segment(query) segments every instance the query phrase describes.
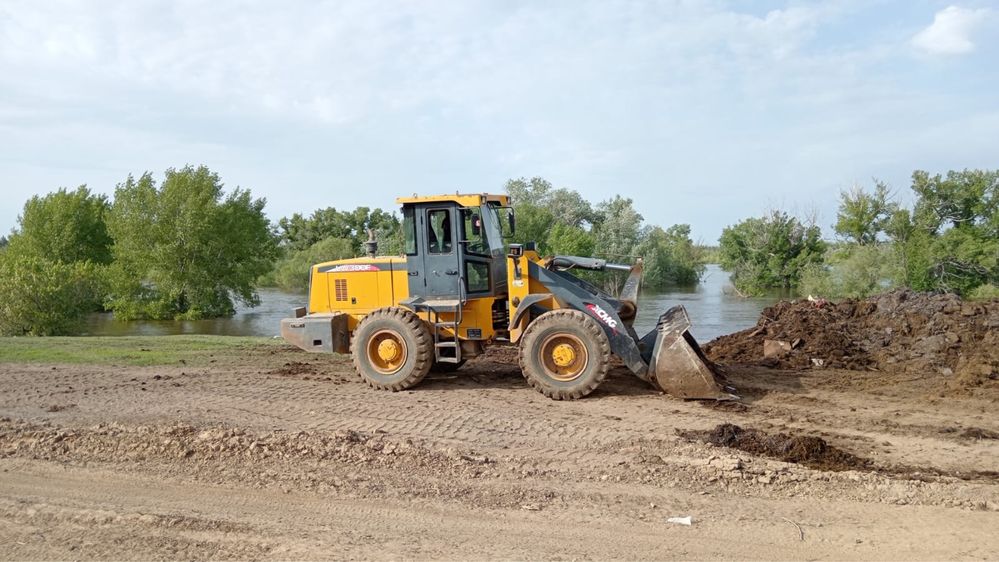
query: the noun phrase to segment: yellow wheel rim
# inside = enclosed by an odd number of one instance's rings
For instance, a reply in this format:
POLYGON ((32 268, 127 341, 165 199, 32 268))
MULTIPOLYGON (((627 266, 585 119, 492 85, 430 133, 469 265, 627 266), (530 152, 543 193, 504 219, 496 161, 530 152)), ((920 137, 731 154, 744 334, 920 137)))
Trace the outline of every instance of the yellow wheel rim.
POLYGON ((390 375, 399 371, 405 363, 408 355, 405 342, 400 334, 392 330, 383 330, 376 333, 370 338, 366 347, 368 359, 373 368, 381 374, 390 375))
POLYGON ((560 343, 553 348, 552 353, 553 362, 556 366, 562 368, 569 367, 575 361, 576 355, 573 346, 566 343, 560 343))
POLYGON ((564 382, 571 381, 582 375, 588 363, 588 354, 585 346, 579 338, 570 334, 555 334, 545 339, 540 347, 541 361, 547 375, 556 380, 564 382))

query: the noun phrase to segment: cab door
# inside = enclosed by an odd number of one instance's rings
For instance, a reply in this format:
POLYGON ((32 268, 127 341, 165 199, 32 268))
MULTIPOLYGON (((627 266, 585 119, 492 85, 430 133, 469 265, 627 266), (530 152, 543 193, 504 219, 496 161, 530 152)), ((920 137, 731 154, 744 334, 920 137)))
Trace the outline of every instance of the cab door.
POLYGON ((457 237, 459 223, 455 206, 433 206, 425 208, 422 215, 423 252, 424 296, 432 298, 458 298, 460 294, 461 275, 460 260, 460 250, 457 237))

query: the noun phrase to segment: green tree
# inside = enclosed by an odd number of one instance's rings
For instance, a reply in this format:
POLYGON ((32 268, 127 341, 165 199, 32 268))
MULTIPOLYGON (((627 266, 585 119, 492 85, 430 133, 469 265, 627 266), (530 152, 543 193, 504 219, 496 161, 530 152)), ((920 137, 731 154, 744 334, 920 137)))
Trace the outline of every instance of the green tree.
POLYGON ((934 240, 933 231, 924 227, 919 227, 915 222, 910 211, 906 209, 898 209, 893 213, 886 226, 886 232, 889 238, 890 244, 898 262, 899 274, 897 281, 898 285, 922 291, 932 290, 934 284, 930 274, 932 266, 931 248, 934 240))
POLYGON ((372 210, 367 207, 359 207, 352 211, 340 211, 332 207, 314 211, 310 216, 306 217, 298 213, 279 220, 278 229, 282 246, 294 252, 306 250, 318 242, 330 238, 350 240, 355 255, 362 253, 364 242, 368 239, 367 229, 373 230, 379 243, 379 252, 385 255, 392 255, 402 252, 402 239, 401 222, 394 214, 377 208, 372 210))
MULTIPOLYGON (((594 226, 595 254, 612 262, 629 263, 640 256, 638 246, 642 238, 642 226, 643 218, 634 207, 632 200, 617 195, 613 198, 602 202, 597 206, 594 226)), ((604 289, 613 294, 619 293, 628 275, 624 272, 608 271, 602 275, 604 289)))
POLYGON ((643 282, 645 286, 655 288, 674 286, 692 285, 697 283, 705 269, 703 253, 700 247, 695 246, 690 236, 691 226, 684 224, 670 226, 666 231, 657 226, 650 228, 638 245, 637 252, 644 258, 644 273, 643 282))
POLYGON ((23 335, 44 336, 73 334, 78 332, 87 314, 94 310, 96 302, 103 292, 100 268, 89 262, 68 263, 49 260, 36 256, 5 253, 0 256, 0 336, 19 336, 23 335))
POLYGON ((641 238, 641 233, 643 218, 634 207, 633 201, 629 198, 624 198, 617 194, 613 198, 602 202, 598 205, 595 229, 597 242, 595 251, 600 255, 609 259, 625 260, 636 257, 637 246, 641 238))
POLYGON ((596 214, 590 203, 583 198, 577 191, 562 188, 551 191, 546 205, 554 215, 556 223, 576 228, 582 228, 594 225, 596 214))
POLYGON ((352 241, 340 238, 327 238, 316 243, 308 249, 289 253, 277 263, 273 274, 275 286, 288 291, 301 291, 308 288, 310 268, 316 264, 334 260, 352 257, 354 254, 352 241))
MULTIPOLYGON (((632 200, 618 196, 602 202, 595 207, 574 190, 554 187, 542 178, 510 179, 505 186, 516 212, 518 241, 536 241, 541 254, 597 256, 613 261, 629 263, 639 256, 645 259, 644 285, 650 287, 696 283, 704 269, 703 253, 691 242, 689 225, 675 225, 669 228, 643 226, 643 218, 637 211, 632 200)), ((581 271, 576 273, 614 293, 620 288, 627 275, 620 272, 606 272, 602 274, 581 271)))
POLYGON ((933 241, 930 247, 931 262, 930 275, 934 288, 964 295, 968 294, 978 286, 999 280, 999 239, 984 233, 981 227, 967 225, 948 229, 933 241))
POLYGON ((130 176, 116 188, 115 199, 107 218, 109 231, 114 241, 109 306, 119 319, 146 318, 198 318, 228 316, 234 314, 235 300, 252 306, 259 303, 254 281, 270 269, 277 254, 276 241, 264 212, 265 200, 252 198, 250 192, 238 188, 226 195, 218 175, 203 166, 196 168, 189 166, 179 170, 167 169, 162 185, 157 186, 149 172, 136 179, 130 176))
POLYGON ((545 207, 549 201, 551 193, 554 189, 551 183, 540 177, 534 177, 530 179, 522 178, 508 180, 505 186, 505 190, 511 198, 514 205, 529 205, 537 207, 545 207))
POLYGON ((894 213, 886 228, 900 258, 903 271, 903 284, 917 290, 943 290, 969 294, 980 285, 999 282, 999 177, 999 171, 974 170, 950 171, 944 177, 917 170, 912 175, 912 188, 917 197, 913 211, 900 210, 894 213))
POLYGON ((924 171, 916 170, 912 177, 912 188, 918 197, 913 214, 918 225, 928 229, 935 233, 946 227, 981 227, 985 232, 994 236, 999 234, 999 170, 977 170, 949 171, 945 177, 938 174, 933 177, 924 171))
POLYGON ((803 268, 810 264, 822 262, 826 244, 821 239, 821 232, 818 226, 805 224, 784 212, 776 210, 761 218, 751 218, 724 229, 720 241, 719 249, 722 268, 730 272, 732 281, 739 291, 749 294, 758 294, 770 288, 794 288, 798 285, 803 268))
POLYGON ((18 229, 10 241, 11 251, 22 255, 39 257, 50 261, 68 263, 89 261, 98 264, 106 264, 111 262, 111 241, 105 220, 109 206, 105 196, 91 193, 85 185, 71 191, 63 188, 43 196, 34 196, 26 202, 22 213, 18 218, 18 229))
POLYGON ((828 298, 861 298, 885 291, 895 286, 900 276, 898 257, 893 248, 886 244, 876 244, 864 245, 850 244, 827 250, 825 263, 812 263, 805 267, 802 273, 799 289, 799 293, 828 298))
POLYGON ((586 246, 585 237, 578 233, 588 232, 595 220, 595 213, 591 205, 576 191, 564 188, 554 188, 551 183, 542 178, 536 177, 529 180, 524 178, 508 180, 504 190, 510 195, 516 214, 517 241, 535 241, 541 254, 564 253, 563 249, 553 249, 556 242, 564 247, 569 241, 567 236, 576 241, 569 245, 575 247, 577 242, 581 242, 586 246), (558 240, 549 240, 557 225, 564 227, 558 231, 558 240))
POLYGON ((361 246, 355 251, 354 256, 363 253, 363 242, 367 240, 366 230, 370 229, 374 232, 378 245, 379 255, 400 255, 404 253, 404 237, 401 222, 395 214, 377 208, 368 213, 361 227, 360 237, 361 246))
POLYGON ((579 227, 556 223, 548 234, 546 244, 552 254, 576 256, 592 256, 595 248, 595 240, 591 233, 579 227))
POLYGON ((876 243, 879 235, 885 228, 897 206, 891 199, 890 191, 887 185, 879 181, 875 181, 875 188, 872 194, 858 186, 849 191, 841 191, 840 196, 840 202, 835 229, 837 234, 856 244, 867 245, 876 243))
POLYGON ((545 254, 549 253, 548 242, 549 231, 555 222, 555 216, 547 206, 550 194, 553 189, 550 183, 541 178, 536 177, 529 180, 522 178, 508 181, 505 187, 506 191, 511 198, 516 215, 516 242, 536 242, 539 253, 545 254))

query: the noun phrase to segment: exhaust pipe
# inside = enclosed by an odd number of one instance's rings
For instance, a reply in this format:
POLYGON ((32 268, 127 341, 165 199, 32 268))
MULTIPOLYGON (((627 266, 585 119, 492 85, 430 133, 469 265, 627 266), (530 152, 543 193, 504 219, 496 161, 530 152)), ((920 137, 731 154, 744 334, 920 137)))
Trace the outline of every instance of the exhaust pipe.
POLYGON ((374 229, 367 229, 368 239, 364 244, 367 255, 371 258, 375 258, 377 255, 378 247, 378 243, 375 234, 374 229))

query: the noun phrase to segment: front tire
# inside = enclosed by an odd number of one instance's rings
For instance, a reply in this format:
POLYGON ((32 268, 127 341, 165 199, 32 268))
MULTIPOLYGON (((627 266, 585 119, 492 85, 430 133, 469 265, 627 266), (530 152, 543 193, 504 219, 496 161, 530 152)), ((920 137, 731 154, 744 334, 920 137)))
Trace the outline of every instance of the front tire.
POLYGON ((584 397, 597 388, 606 378, 610 359, 610 346, 608 338, 599 324, 590 316, 578 310, 561 309, 544 313, 532 322, 525 331, 520 342, 520 365, 525 379, 537 390, 550 398, 558 400, 571 400, 584 397))
POLYGON ((396 307, 376 309, 361 320, 352 334, 351 349, 352 361, 356 371, 364 382, 375 389, 397 391, 408 389, 419 383, 428 373, 433 362, 433 341, 427 324, 409 310, 396 307))

